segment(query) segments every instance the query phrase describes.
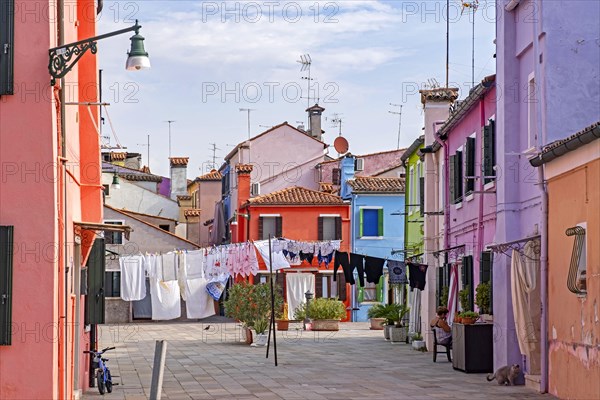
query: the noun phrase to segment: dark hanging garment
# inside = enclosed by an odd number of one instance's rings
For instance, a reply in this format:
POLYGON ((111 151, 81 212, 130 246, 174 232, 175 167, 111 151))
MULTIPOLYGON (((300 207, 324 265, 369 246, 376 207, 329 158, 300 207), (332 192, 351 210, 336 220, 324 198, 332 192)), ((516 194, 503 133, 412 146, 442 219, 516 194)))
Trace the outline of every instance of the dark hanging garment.
POLYGON ((416 288, 420 290, 424 290, 426 282, 427 265, 423 264, 410 263, 408 264, 409 276, 409 282, 412 289, 416 288))
POLYGON ((353 276, 353 270, 350 270, 349 256, 347 252, 341 252, 336 249, 334 259, 333 280, 336 281, 337 279, 337 272, 340 266, 342 267, 346 281, 351 284, 355 283, 353 276), (348 273, 352 279, 348 281, 348 273))
POLYGON ((402 261, 392 260, 388 260, 387 264, 389 276, 389 284, 404 284, 408 283, 406 271, 406 264, 402 261))
MULTIPOLYGON (((363 287, 365 286, 364 277, 364 256, 359 254, 351 253, 350 254, 350 267, 352 271, 356 268, 358 273, 359 283, 360 286, 363 287)), ((348 277, 346 277, 346 280, 350 283, 348 280, 348 277)))
POLYGON ((365 267, 367 282, 372 283, 378 284, 380 279, 383 274, 383 268, 386 260, 381 258, 366 256, 365 259, 365 267))

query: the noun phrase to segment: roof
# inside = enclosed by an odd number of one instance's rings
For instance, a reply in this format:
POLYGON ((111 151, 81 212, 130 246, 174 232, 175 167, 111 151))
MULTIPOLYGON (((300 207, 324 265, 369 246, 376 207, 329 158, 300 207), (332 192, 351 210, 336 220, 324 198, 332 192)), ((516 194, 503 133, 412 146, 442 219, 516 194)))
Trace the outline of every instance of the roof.
POLYGON ((332 194, 334 192, 334 188, 333 184, 324 182, 321 182, 319 183, 320 187, 320 191, 326 193, 332 194))
POLYGON ((268 194, 255 197, 248 200, 246 204, 253 205, 345 205, 341 197, 331 194, 308 189, 301 187, 295 186, 268 194))
POLYGON ((102 172, 112 173, 117 172, 119 176, 125 179, 132 181, 143 181, 158 182, 162 182, 163 178, 162 176, 156 175, 139 170, 126 167, 106 162, 102 162, 102 172))
POLYGON ((385 168, 385 169, 380 170, 373 173, 370 175, 376 177, 387 172, 389 172, 399 168, 404 168, 404 166, 402 163, 398 163, 398 164, 393 165, 385 168))
POLYGON ((314 105, 306 109, 305 111, 319 111, 321 112, 325 110, 326 109, 322 107, 317 104, 314 105))
POLYGON ((128 214, 138 215, 141 216, 155 218, 165 220, 171 222, 176 222, 177 220, 172 218, 162 217, 164 216, 155 215, 144 213, 137 212, 125 209, 118 209, 121 211, 128 214))
POLYGON ((139 170, 144 173, 151 174, 151 172, 149 166, 145 166, 145 165, 139 170))
POLYGON ((274 126, 267 130, 253 137, 246 141, 240 143, 226 155, 224 159, 227 161, 232 158, 235 153, 249 141, 253 141, 280 128, 280 127, 287 126, 291 128, 305 136, 322 144, 324 148, 329 147, 325 143, 309 135, 305 132, 291 125, 286 121, 278 125, 274 126))
POLYGON ((189 161, 189 157, 171 157, 169 158, 170 162, 170 165, 173 166, 187 166, 187 165, 189 161))
POLYGON ((195 179, 194 181, 219 181, 222 179, 222 175, 220 172, 213 169, 208 173, 200 176, 195 179))
POLYGON ((126 159, 127 153, 125 152, 109 152, 111 161, 122 161, 126 159))
POLYGON ((201 214, 201 209, 189 209, 184 211, 184 215, 186 218, 191 217, 199 217, 201 214))
POLYGON ((402 178, 376 177, 357 177, 348 181, 348 183, 352 188, 353 193, 404 193, 405 189, 405 180, 402 178))
POLYGON ((458 88, 436 88, 434 89, 424 89, 419 91, 421 95, 421 101, 424 105, 426 101, 435 101, 439 102, 444 101, 455 101, 458 97, 458 88))
POLYGON ((559 157, 577 149, 600 138, 600 121, 599 121, 564 139, 553 142, 544 147, 542 151, 529 160, 531 165, 535 167, 538 167, 559 157))
POLYGON ((252 172, 253 170, 253 165, 249 164, 236 164, 235 169, 237 173, 242 174, 248 174, 252 172))
POLYGON ((104 207, 105 207, 123 215, 127 216, 132 219, 142 224, 150 227, 164 234, 175 238, 192 245, 200 249, 199 245, 181 237, 176 235, 161 228, 157 226, 147 222, 132 215, 125 211, 114 208, 104 203, 104 207))
POLYGON ((421 135, 408 147, 401 157, 401 160, 403 163, 407 161, 414 152, 421 147, 424 143, 424 135, 421 135))

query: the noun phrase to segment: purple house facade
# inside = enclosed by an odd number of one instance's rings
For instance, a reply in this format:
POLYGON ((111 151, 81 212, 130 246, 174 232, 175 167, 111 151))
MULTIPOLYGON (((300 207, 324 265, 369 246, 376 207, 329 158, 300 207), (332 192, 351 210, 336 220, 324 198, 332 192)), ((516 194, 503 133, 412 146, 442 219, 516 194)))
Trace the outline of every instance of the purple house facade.
POLYGON ((543 168, 533 168, 527 160, 549 143, 561 139, 590 125, 599 119, 600 107, 600 52, 598 48, 600 3, 595 1, 564 1, 514 0, 501 2, 497 15, 497 89, 496 140, 497 204, 496 229, 493 264, 493 295, 495 332, 494 355, 494 367, 517 363, 525 367, 527 383, 543 392, 548 391, 548 359, 552 328, 547 321, 547 191, 543 168), (511 270, 516 253, 522 255, 528 244, 533 250, 525 260, 535 262, 537 274, 535 285, 539 290, 538 299, 532 299, 531 324, 519 327, 515 322, 511 285, 511 270), (526 356, 521 349, 519 341, 524 337, 535 350, 526 356))
POLYGON ((470 305, 462 307, 463 311, 474 310, 483 313, 491 313, 491 309, 478 309, 475 304, 475 294, 477 286, 482 283, 491 283, 491 254, 486 247, 495 241, 496 225, 495 159, 495 132, 496 98, 495 75, 486 78, 472 90, 468 97, 453 106, 449 117, 436 133, 438 140, 432 147, 444 160, 445 172, 444 198, 448 199, 445 203, 444 215, 446 219, 444 233, 447 247, 444 253, 444 267, 439 273, 437 290, 440 295, 449 284, 451 264, 457 264, 460 274, 459 289, 468 289, 470 305))

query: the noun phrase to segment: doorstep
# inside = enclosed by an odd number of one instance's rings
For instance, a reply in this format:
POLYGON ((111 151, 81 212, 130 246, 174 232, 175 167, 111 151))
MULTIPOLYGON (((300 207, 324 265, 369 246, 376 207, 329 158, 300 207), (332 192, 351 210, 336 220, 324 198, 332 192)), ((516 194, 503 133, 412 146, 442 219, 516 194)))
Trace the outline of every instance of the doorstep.
POLYGON ((525 384, 527 388, 534 390, 539 393, 541 393, 541 375, 533 375, 525 374, 525 384))

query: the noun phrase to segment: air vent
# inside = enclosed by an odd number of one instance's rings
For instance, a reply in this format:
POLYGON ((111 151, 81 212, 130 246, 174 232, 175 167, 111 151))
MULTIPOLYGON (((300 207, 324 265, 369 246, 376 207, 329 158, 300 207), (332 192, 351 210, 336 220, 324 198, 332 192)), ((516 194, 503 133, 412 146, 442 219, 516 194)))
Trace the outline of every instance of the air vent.
POLYGON ((355 162, 355 171, 363 171, 364 169, 364 159, 362 158, 357 158, 355 162))
POLYGON ((260 183, 252 183, 251 186, 250 190, 250 194, 252 197, 260 195, 260 183))

